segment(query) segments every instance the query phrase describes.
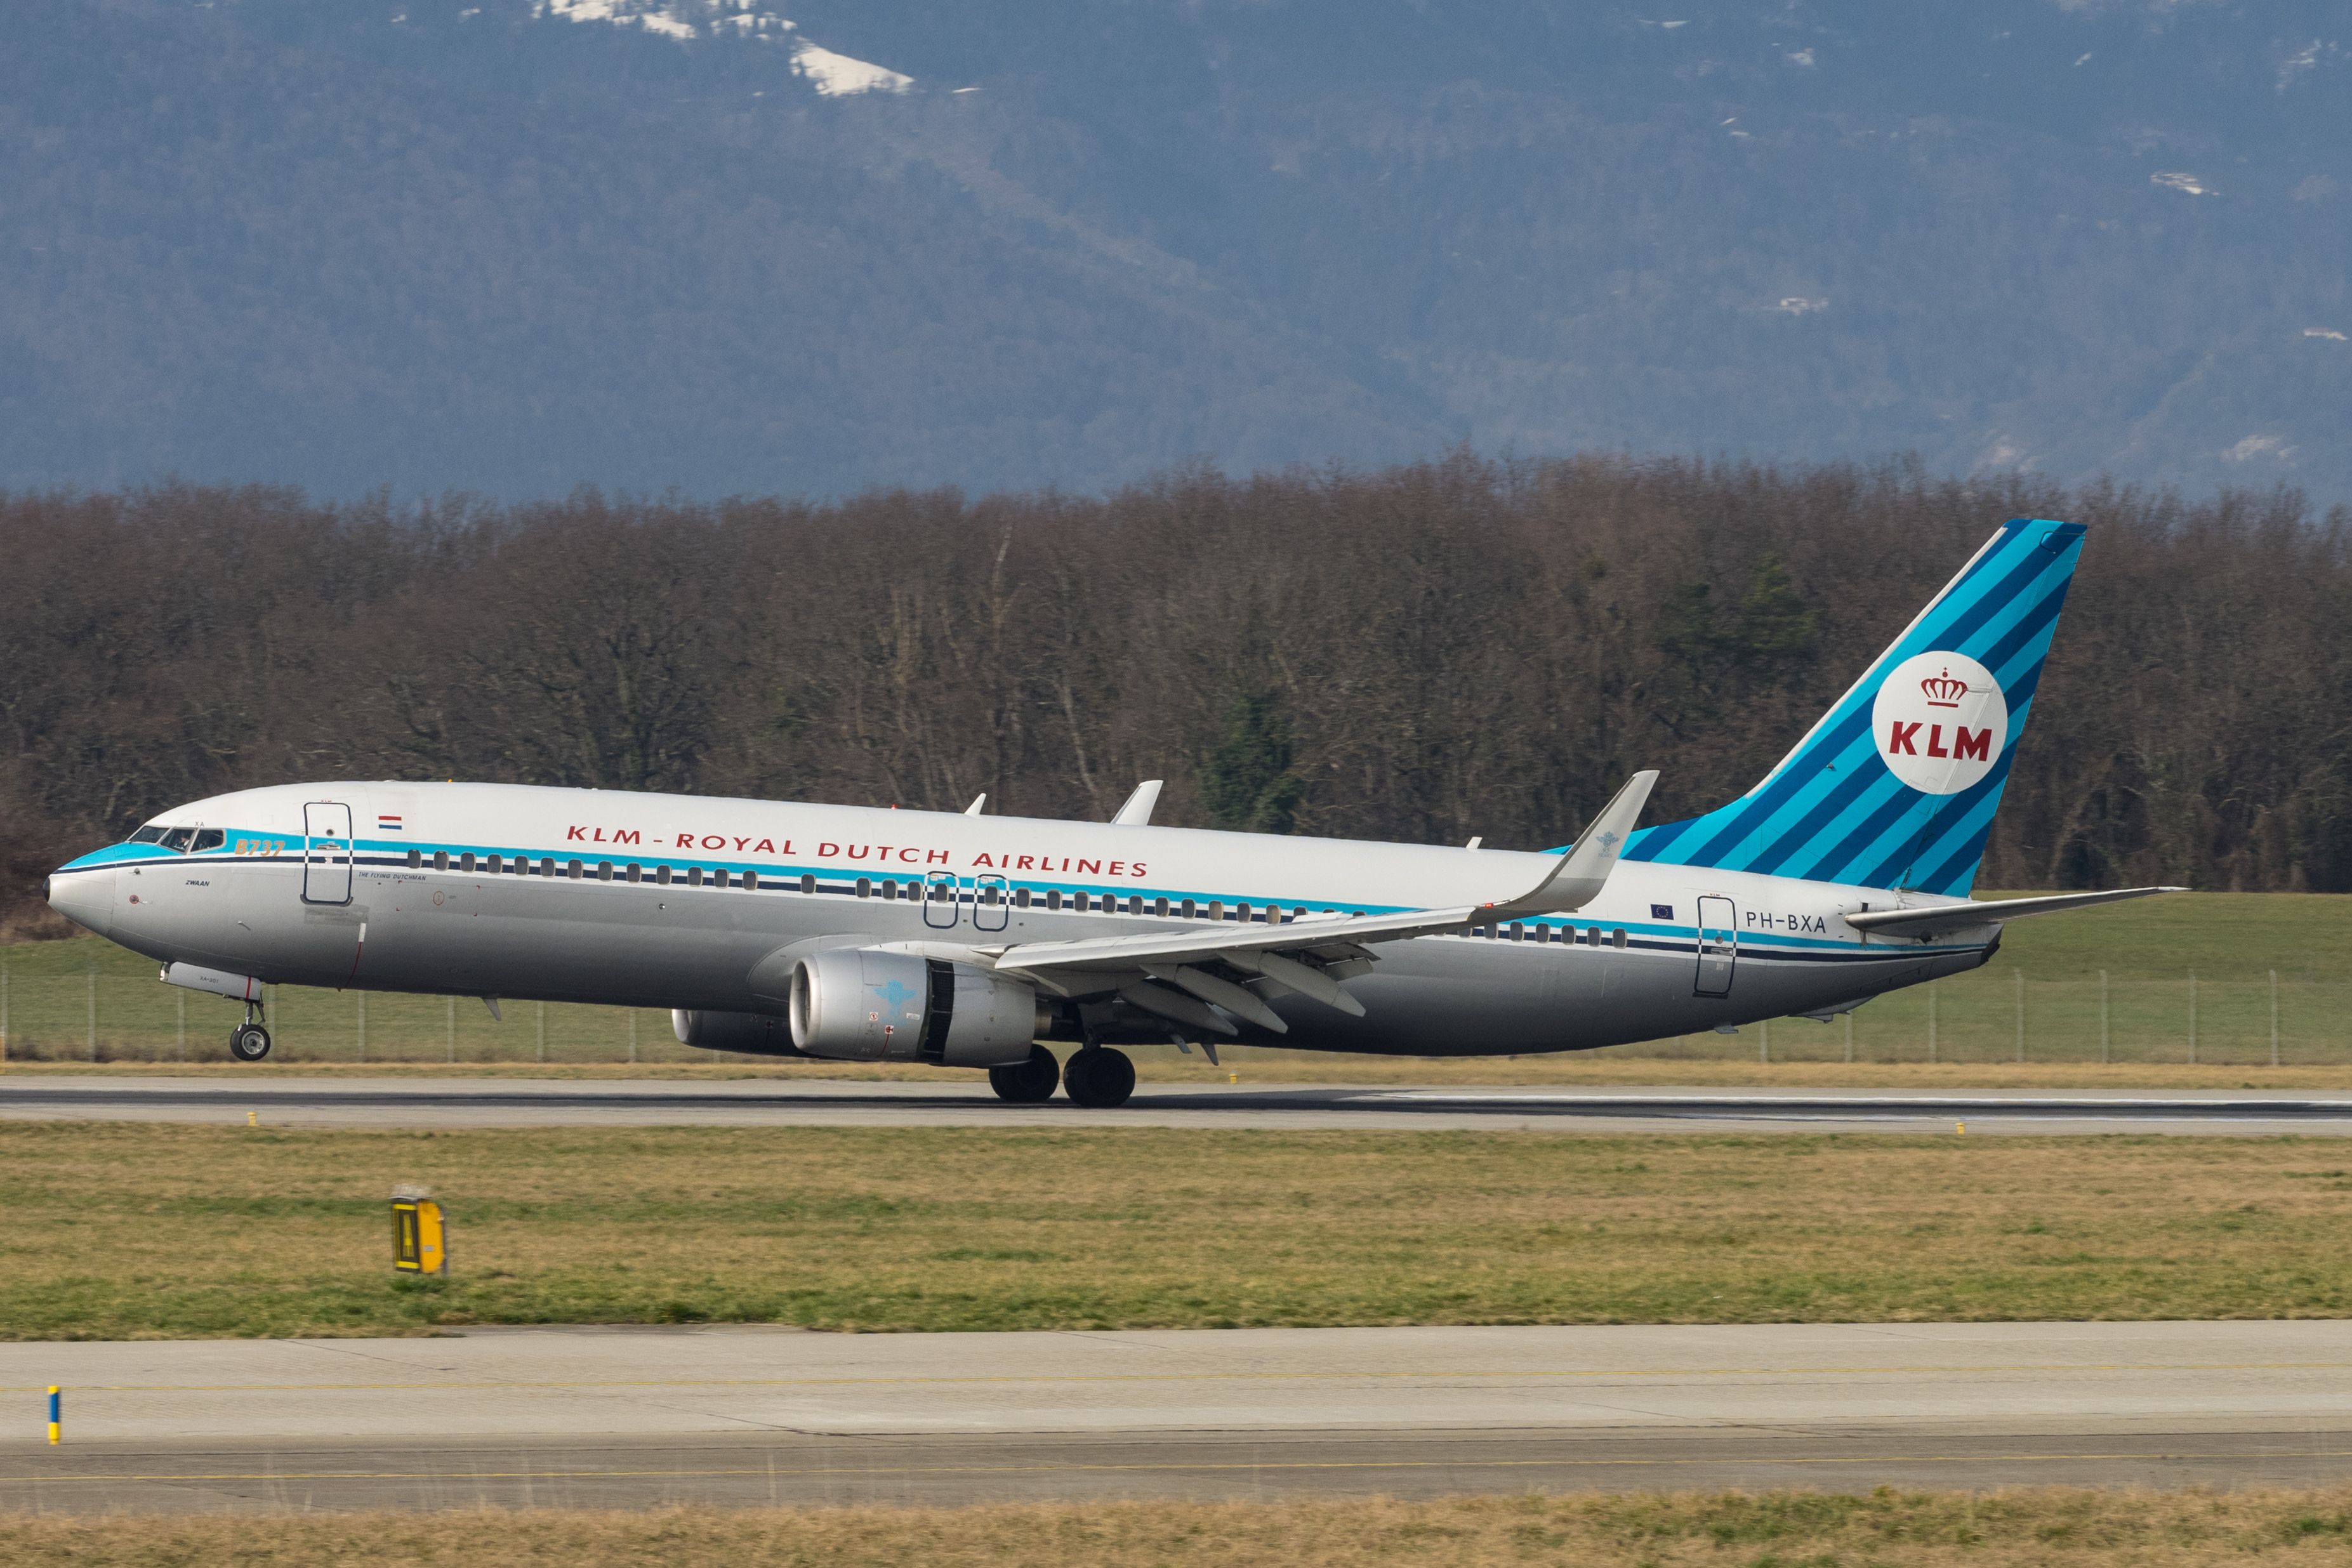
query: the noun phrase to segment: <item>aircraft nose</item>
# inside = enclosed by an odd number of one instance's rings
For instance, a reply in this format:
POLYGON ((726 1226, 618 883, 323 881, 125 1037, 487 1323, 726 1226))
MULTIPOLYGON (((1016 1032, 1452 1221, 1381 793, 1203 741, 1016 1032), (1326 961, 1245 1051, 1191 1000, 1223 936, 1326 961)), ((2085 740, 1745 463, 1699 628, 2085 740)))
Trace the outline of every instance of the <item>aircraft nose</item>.
POLYGON ((111 925, 114 873, 110 867, 83 871, 61 870, 45 879, 45 897, 52 907, 74 922, 100 935, 108 935, 111 925))

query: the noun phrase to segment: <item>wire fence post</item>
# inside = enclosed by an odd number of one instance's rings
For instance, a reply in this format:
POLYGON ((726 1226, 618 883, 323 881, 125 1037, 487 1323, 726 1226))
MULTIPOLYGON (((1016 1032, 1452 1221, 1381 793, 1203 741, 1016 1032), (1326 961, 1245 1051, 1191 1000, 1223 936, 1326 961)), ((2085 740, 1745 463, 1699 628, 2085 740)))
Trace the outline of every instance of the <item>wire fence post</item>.
POLYGON ((545 1060, 546 1027, 546 1004, 542 1001, 536 1004, 536 1060, 542 1064, 545 1060))
POLYGON ((2015 1061, 2022 1064, 2026 1059, 2025 977, 2021 967, 2014 970, 2015 1021, 2015 1061))
MULTIPOLYGON (((2274 969, 2269 972, 2269 1027, 2270 1065, 2275 1068, 2280 1064, 2278 991, 2277 973, 2274 969)), ((0 1034, 5 1034, 5 1027, 0 1025, 0 1034)))
POLYGON ((634 1065, 637 1061, 637 1010, 633 1008, 627 1009, 628 1024, 628 1050, 627 1060, 629 1064, 634 1065))
POLYGON ((5 959, 0 957, 0 1067, 5 1067, 8 1036, 9 1016, 9 963, 5 959))
POLYGON ((94 1064, 98 1059, 97 1034, 97 974, 93 966, 87 973, 88 999, 87 1015, 87 1049, 88 1060, 94 1064))
POLYGON ((2189 974, 2188 1042, 2189 1064, 2196 1064, 2198 1060, 2198 988, 2196 973, 2192 968, 2189 974))
POLYGON ((1937 1016, 1937 983, 1932 980, 1927 987, 1927 1041, 1929 1064, 1936 1064, 1938 1061, 1937 1016))
POLYGON ((186 1058, 186 992, 184 988, 175 988, 175 1061, 184 1061, 186 1058))
POLYGON ((455 1064, 455 1001, 454 995, 444 998, 446 1005, 446 1059, 449 1063, 455 1064))
POLYGON ((1853 1060, 1853 1015, 1851 1011, 1843 1015, 1843 1061, 1850 1065, 1853 1060))
POLYGON ((366 1059, 366 991, 361 990, 356 993, 356 1041, 357 1060, 363 1064, 366 1059))
POLYGON ((2109 972, 2103 968, 2100 972, 2100 1030, 2099 1035, 2100 1062, 2106 1065, 2110 1059, 2109 972))

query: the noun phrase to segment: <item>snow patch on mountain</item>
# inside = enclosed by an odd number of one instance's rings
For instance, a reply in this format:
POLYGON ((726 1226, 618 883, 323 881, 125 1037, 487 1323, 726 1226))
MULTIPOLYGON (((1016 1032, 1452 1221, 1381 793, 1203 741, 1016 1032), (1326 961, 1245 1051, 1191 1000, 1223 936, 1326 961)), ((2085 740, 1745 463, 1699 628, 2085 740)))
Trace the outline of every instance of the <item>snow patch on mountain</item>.
POLYGON ((912 78, 880 66, 845 57, 803 41, 799 43, 792 66, 794 72, 809 79, 822 96, 848 96, 875 90, 903 93, 914 84, 912 78))
POLYGON ((915 84, 912 77, 822 47, 799 36, 796 23, 753 0, 534 0, 533 16, 583 24, 603 23, 683 41, 724 35, 788 43, 793 73, 807 80, 821 96, 842 97, 874 91, 904 93, 915 84))

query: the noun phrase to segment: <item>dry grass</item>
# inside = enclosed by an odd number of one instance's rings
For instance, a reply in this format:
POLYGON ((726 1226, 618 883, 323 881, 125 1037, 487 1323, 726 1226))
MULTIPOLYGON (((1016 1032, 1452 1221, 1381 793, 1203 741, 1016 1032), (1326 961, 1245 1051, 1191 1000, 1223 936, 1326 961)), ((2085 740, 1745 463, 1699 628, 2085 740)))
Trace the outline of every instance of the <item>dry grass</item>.
POLYGON ((2243 1562, 2315 1565, 2352 1563, 2352 1490, 2131 1492, 2052 1489, 1979 1494, 1880 1491, 1861 1498, 1806 1492, 1474 1497, 1427 1501, 1341 1499, 1263 1503, 1129 1502, 1094 1505, 1002 1505, 964 1509, 365 1513, 274 1517, 264 1523, 227 1517, 72 1519, 0 1515, 10 1559, 75 1568, 157 1568, 233 1563, 265 1567, 333 1562, 349 1568, 448 1563, 485 1568, 728 1563, 798 1568, 1010 1563, 1111 1568, 1185 1563, 1320 1568, 1377 1563, 1449 1568, 1505 1563, 1625 1563, 1717 1568, 1827 1568, 1879 1563, 2184 1568, 2243 1562))
POLYGON ((304 1132, 161 1124, 0 1123, 0 1333, 15 1339, 409 1333, 468 1322, 751 1321, 881 1331, 1489 1322, 2258 1318, 2352 1315, 2352 1151, 2338 1141, 2171 1137, 1985 1138, 1818 1134, 1583 1136, 1546 1134, 799 1128, 676 1128, 304 1132), (433 1185, 454 1217, 454 1273, 446 1282, 394 1279, 388 1269, 387 1190, 403 1179, 433 1185))

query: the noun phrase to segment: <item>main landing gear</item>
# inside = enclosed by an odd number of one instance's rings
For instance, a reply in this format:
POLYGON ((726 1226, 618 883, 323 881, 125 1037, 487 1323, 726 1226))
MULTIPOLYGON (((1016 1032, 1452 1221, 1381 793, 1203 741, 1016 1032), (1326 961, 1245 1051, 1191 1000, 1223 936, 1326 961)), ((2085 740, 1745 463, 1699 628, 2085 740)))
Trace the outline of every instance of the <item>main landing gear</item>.
POLYGON ((1124 1104, 1130 1096, 1137 1079, 1131 1061, 1122 1051, 1089 1043, 1072 1056, 1063 1069, 1063 1084, 1071 1102, 1086 1109, 1113 1109, 1124 1104))
POLYGON ((1062 1076, 1060 1064, 1051 1050, 1041 1044, 1033 1044, 1031 1054, 1025 1061, 991 1068, 988 1074, 991 1086, 1001 1099, 1015 1104, 1037 1104, 1048 1102, 1062 1076))
POLYGON ((1128 1103, 1137 1080, 1132 1061, 1121 1051, 1089 1043, 1061 1064, 1047 1046, 1034 1044, 1027 1061, 989 1069, 989 1082, 1001 1100, 1016 1104, 1043 1104, 1050 1100, 1058 1082, 1073 1103, 1089 1110, 1114 1109, 1128 1103))
POLYGON ((271 1038, 258 1017, 259 1011, 257 1004, 247 1002, 246 1020, 231 1031, 229 1048, 232 1057, 242 1061, 258 1061, 267 1057, 271 1048, 271 1038))

